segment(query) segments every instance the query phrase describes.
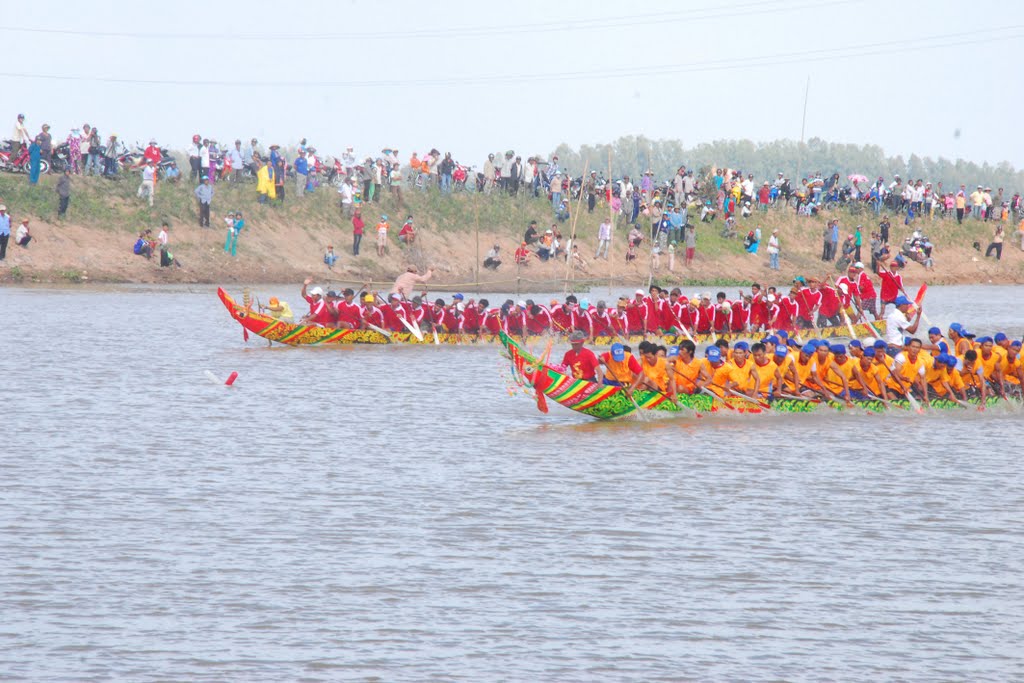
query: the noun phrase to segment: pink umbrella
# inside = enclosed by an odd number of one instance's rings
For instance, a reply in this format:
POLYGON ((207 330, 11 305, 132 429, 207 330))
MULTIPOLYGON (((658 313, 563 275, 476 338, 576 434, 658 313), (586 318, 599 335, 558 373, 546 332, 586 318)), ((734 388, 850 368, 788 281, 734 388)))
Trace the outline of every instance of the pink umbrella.
POLYGON ((868 182, 868 178, 861 174, 852 174, 847 177, 849 181, 857 183, 868 182))

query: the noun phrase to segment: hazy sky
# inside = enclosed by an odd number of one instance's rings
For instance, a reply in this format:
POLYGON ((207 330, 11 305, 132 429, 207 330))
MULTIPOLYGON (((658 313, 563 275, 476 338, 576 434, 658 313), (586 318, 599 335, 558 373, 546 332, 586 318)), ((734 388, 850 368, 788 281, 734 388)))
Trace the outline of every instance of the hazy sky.
POLYGON ((291 145, 304 136, 324 153, 339 153, 349 144, 365 155, 393 145, 406 154, 436 147, 478 166, 489 149, 546 154, 558 144, 601 143, 629 134, 681 139, 687 147, 720 138, 800 139, 805 83, 811 78, 805 137, 880 145, 890 154, 941 156, 1024 166, 1024 136, 1019 125, 1024 95, 1019 67, 1024 38, 1024 3, 1003 1, 782 0, 603 2, 581 0, 500 2, 349 1, 296 3, 249 0, 75 3, 53 0, 35 0, 4 11, 0 122, 8 138, 18 111, 26 113, 33 134, 45 120, 58 138, 86 121, 131 142, 155 137, 172 148, 183 149, 194 132, 223 141, 252 137, 291 145))

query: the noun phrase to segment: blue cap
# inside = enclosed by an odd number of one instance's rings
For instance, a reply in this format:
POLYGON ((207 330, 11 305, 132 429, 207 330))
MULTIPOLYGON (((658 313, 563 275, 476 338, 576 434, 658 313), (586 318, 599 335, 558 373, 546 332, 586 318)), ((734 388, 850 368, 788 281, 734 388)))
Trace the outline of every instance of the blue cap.
POLYGON ((992 337, 987 336, 983 336, 976 339, 976 343, 981 344, 988 342, 993 342, 993 341, 992 337))
POLYGON ((912 341, 912 337, 906 336, 904 337, 903 338, 903 344, 904 346, 908 346, 911 342, 912 341))
POLYGON ((873 358, 875 354, 875 351, 873 347, 868 347, 863 350, 863 356, 869 358, 873 358))
POLYGON ((718 347, 712 346, 707 349, 706 354, 706 358, 711 362, 720 362, 722 358, 721 353, 718 347))
POLYGON ((811 344, 812 343, 807 343, 801 348, 801 352, 809 355, 813 355, 815 353, 816 347, 811 344))
POLYGON ((807 342, 807 346, 811 346, 815 350, 825 342, 818 339, 812 339, 807 342))
POLYGON ((786 346, 782 345, 778 345, 775 350, 774 355, 778 357, 784 357, 788 355, 788 350, 786 346))
POLYGON ((873 345, 873 349, 886 349, 888 345, 884 340, 876 340, 873 345))
POLYGON ((790 337, 787 341, 787 345, 797 348, 801 348, 802 345, 795 339, 791 338, 790 337))
POLYGON ((1020 348, 1022 346, 1022 342, 1019 340, 1015 340, 1009 345, 1012 347, 1020 348))
POLYGON ((455 300, 464 300, 464 295, 460 293, 455 293, 452 298, 455 300))
POLYGON ((669 347, 667 351, 667 357, 671 358, 678 357, 679 353, 679 349, 678 345, 674 345, 669 347))
POLYGON ((1008 338, 1006 334, 1002 332, 999 332, 995 334, 994 339, 995 342, 999 342, 1004 341, 1008 338))
POLYGON ((733 347, 734 350, 738 350, 749 351, 749 344, 744 341, 739 341, 734 344, 733 347))
POLYGON ((969 337, 976 337, 977 335, 971 332, 967 329, 962 326, 961 325, 959 335, 966 338, 969 337))
POLYGON ((897 306, 905 305, 909 305, 912 303, 906 296, 900 295, 902 296, 897 297, 894 303, 897 306))
POLYGON ((935 327, 933 326, 928 330, 928 334, 941 335, 941 330, 939 327, 935 327))
POLYGON ((781 339, 788 339, 789 335, 787 331, 785 330, 777 330, 775 334, 781 339))
POLYGON ((623 361, 625 358, 625 353, 624 346, 620 343, 613 343, 610 349, 613 360, 618 361, 623 361))
POLYGON ((860 340, 854 339, 849 342, 848 346, 851 348, 862 348, 862 344, 860 340))
POLYGON ((764 343, 770 343, 774 345, 779 345, 780 341, 779 337, 775 335, 770 335, 763 340, 764 343))
POLYGON ((579 305, 580 309, 582 310, 586 310, 588 309, 590 305, 588 300, 585 298, 580 300, 579 305))
POLYGON ((830 352, 835 355, 846 355, 847 350, 845 346, 841 344, 834 344, 829 347, 830 352))
POLYGON ((954 322, 949 325, 949 330, 953 331, 962 336, 962 329, 963 329, 961 324, 957 322, 954 322))
POLYGON ((955 368, 958 364, 959 360, 956 356, 951 354, 947 354, 945 363, 951 368, 955 368))

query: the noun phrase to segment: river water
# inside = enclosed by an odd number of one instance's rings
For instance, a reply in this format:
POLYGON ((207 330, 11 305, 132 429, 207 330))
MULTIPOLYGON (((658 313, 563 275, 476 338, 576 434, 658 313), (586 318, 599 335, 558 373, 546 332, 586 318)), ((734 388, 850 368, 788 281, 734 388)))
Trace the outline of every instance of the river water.
MULTIPOLYGON (((255 337, 248 344, 208 287, 0 288, 0 314, 6 335, 0 370, 5 409, 0 429, 0 679, 249 681, 318 680, 605 681, 748 680, 1024 680, 1024 510, 1019 413, 758 416, 597 424, 552 404, 547 416, 512 388, 496 347, 269 348, 255 337), (233 390, 209 382, 203 371, 240 374, 233 390)), ((927 298, 936 324, 958 319, 978 331, 1024 333, 1014 287, 933 288, 927 298)))

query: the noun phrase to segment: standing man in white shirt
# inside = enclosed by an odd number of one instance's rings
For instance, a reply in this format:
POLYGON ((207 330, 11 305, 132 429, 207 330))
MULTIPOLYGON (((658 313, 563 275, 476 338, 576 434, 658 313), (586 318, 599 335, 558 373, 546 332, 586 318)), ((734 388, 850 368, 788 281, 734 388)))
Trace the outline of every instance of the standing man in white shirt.
POLYGON ((612 232, 611 223, 607 217, 599 224, 598 237, 599 243, 595 259, 601 258, 602 254, 606 261, 608 260, 608 253, 612 232))
POLYGON ((153 161, 149 161, 142 169, 142 181, 137 192, 137 196, 141 198, 147 196, 150 208, 154 205, 155 185, 155 166, 153 161))
POLYGON ((904 337, 911 336, 916 333, 922 316, 922 310, 918 308, 911 319, 908 315, 913 305, 907 296, 901 295, 894 301, 894 307, 886 316, 886 327, 885 340, 890 348, 897 347, 898 351, 892 351, 891 355, 895 355, 904 346, 904 337))

